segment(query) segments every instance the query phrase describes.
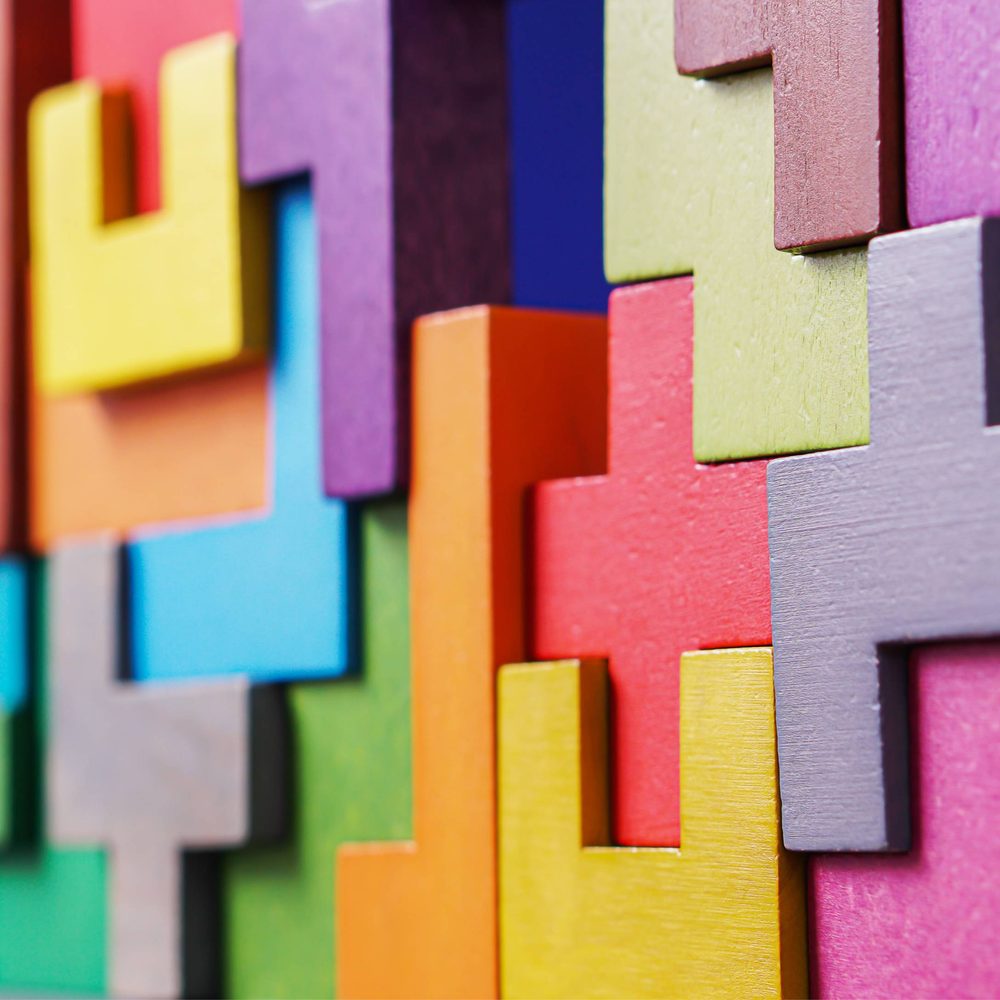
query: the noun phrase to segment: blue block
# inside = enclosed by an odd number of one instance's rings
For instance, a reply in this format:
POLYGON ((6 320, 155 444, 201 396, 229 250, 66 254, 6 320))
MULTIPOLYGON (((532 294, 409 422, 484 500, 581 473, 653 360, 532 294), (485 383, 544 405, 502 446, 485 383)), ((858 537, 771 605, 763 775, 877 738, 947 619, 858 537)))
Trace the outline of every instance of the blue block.
POLYGON ((353 658, 352 516, 347 504, 324 497, 321 479, 317 255, 315 215, 308 181, 298 181, 280 186, 275 201, 274 352, 271 385, 273 412, 273 506, 264 516, 234 518, 194 529, 146 532, 129 547, 132 675, 140 681, 242 673, 257 681, 290 680, 343 674, 353 658))
POLYGON ((0 710, 7 714, 13 713, 23 706, 28 696, 28 645, 27 638, 29 625, 27 611, 28 571, 26 561, 19 558, 0 559, 0 710))
POLYGON ((603 0, 507 0, 507 21, 514 303, 525 306, 605 312, 611 287, 604 279, 602 246, 603 156, 603 0))

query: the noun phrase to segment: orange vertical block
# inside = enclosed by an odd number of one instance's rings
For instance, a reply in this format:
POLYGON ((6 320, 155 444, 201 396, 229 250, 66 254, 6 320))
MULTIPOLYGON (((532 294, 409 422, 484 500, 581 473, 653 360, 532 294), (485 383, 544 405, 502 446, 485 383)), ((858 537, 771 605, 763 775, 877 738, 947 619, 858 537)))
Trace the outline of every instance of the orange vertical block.
POLYGON ((600 317, 478 307, 420 320, 414 334, 412 487, 409 501, 413 731, 414 843, 347 845, 339 853, 337 882, 338 994, 350 997, 493 997, 498 991, 495 766, 495 674, 498 667, 526 652, 525 499, 527 489, 538 480, 599 472, 605 467, 606 322, 600 317))

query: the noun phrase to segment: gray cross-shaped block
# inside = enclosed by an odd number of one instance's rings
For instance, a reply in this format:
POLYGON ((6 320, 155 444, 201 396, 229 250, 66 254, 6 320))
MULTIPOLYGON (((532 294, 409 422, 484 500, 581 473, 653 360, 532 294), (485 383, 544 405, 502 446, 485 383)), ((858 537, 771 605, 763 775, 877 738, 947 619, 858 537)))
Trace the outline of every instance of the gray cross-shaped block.
POLYGON ((218 903, 211 851, 279 837, 287 829, 287 724, 283 697, 277 688, 252 687, 244 677, 157 685, 135 684, 121 680, 120 657, 123 648, 121 552, 113 541, 100 539, 57 549, 49 560, 48 599, 50 718, 47 757, 47 819, 50 838, 60 844, 104 845, 110 853, 110 987, 116 995, 133 997, 218 996, 218 903))
POLYGON ((910 845, 906 670, 909 645, 930 641, 1000 634, 1000 429, 995 427, 1000 383, 1000 220, 970 219, 874 239, 869 254, 869 341, 871 400, 871 442, 869 446, 781 459, 768 465, 768 492, 776 707, 784 841, 791 850, 904 850, 910 845))

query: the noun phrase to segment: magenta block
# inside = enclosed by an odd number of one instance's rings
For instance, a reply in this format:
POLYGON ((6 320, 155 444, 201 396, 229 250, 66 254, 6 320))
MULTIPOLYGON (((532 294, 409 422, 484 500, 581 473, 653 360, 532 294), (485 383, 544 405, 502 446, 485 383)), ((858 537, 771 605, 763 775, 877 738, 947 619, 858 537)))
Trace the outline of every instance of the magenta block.
POLYGON ((812 994, 822 997, 996 997, 1000 976, 1000 842, 996 823, 1000 812, 1000 643, 925 647, 912 655, 910 672, 914 843, 909 855, 818 855, 811 861, 812 994))
POLYGON ((247 183, 268 182, 307 172, 311 174, 319 234, 322 409, 324 481, 329 496, 356 498, 387 493, 405 482, 407 465, 408 365, 410 326, 417 315, 464 305, 505 301, 509 295, 508 210, 504 9, 501 0, 339 0, 320 4, 303 0, 245 0, 239 66, 240 172, 247 183))
POLYGON ((911 227, 920 227, 943 221, 975 215, 1000 214, 1000 4, 995 0, 903 0, 907 204, 911 227))

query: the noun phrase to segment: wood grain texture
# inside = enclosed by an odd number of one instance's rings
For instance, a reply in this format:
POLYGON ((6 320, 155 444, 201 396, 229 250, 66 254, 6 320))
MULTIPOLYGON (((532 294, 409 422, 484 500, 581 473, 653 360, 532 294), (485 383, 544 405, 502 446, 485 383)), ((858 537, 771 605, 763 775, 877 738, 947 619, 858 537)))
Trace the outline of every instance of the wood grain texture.
POLYGON ((857 249, 802 256, 779 253, 772 244, 773 140, 770 72, 750 71, 707 83, 679 76, 672 61, 673 21, 670 5, 659 0, 609 0, 606 7, 605 264, 609 280, 622 282, 695 273, 694 450, 697 461, 721 461, 864 443, 868 435, 865 303, 865 250, 857 249))
POLYGON ((1000 851, 995 832, 1000 790, 1000 648, 994 643, 921 648, 913 654, 910 664, 914 825, 913 848, 908 855, 890 857, 827 855, 810 860, 813 994, 833 998, 873 996, 974 997, 994 994, 1000 971, 995 937, 1000 916, 1000 888, 995 877, 1000 851))
POLYGON ((1000 30, 1000 8, 986 0, 906 0, 902 5, 904 48, 907 207, 911 226, 921 227, 951 219, 1000 213, 1000 114, 995 96, 1000 90, 1000 68, 996 52, 996 39, 1000 30))
POLYGON ((899 0, 825 0, 804 4, 796 0, 675 0, 675 57, 680 72, 706 77, 774 62, 774 239, 776 248, 813 250, 860 242, 902 225, 902 162, 899 0))
POLYGON ((30 123, 32 292, 35 376, 42 390, 53 395, 104 389, 262 355, 267 336, 267 205, 263 193, 241 193, 238 187, 235 106, 235 43, 231 36, 217 35, 174 51, 164 60, 161 83, 165 104, 161 139, 164 161, 164 207, 159 213, 128 217, 125 122, 121 97, 104 96, 95 84, 81 81, 45 93, 33 106, 30 123), (117 177, 105 186, 105 173, 117 177))
POLYGON ((540 484, 534 506, 534 656, 545 659, 575 656, 609 656, 613 689, 614 775, 614 843, 676 847, 680 837, 678 685, 681 653, 698 647, 763 645, 770 642, 770 599, 768 569, 766 467, 763 461, 710 467, 695 464, 691 451, 692 281, 687 277, 614 291, 610 306, 610 355, 609 472, 606 476, 540 484))
POLYGON ((1000 273, 1000 225, 974 219, 882 238, 872 242, 870 285, 870 364, 872 392, 872 443, 868 447, 778 460, 768 467, 768 490, 777 709, 785 844, 799 850, 904 850, 909 844, 905 645, 932 640, 987 636, 1000 632, 1000 532, 995 509, 1000 480, 995 423, 1000 273))
POLYGON ((160 0, 71 0, 73 23, 72 55, 74 77, 96 80, 101 86, 128 90, 130 126, 133 136, 136 208, 141 212, 152 212, 160 206, 160 136, 159 75, 161 62, 168 52, 183 45, 220 32, 238 34, 239 0, 171 0, 166 5, 160 0))
POLYGON ((804 996, 807 992, 804 894, 801 861, 781 851, 770 650, 744 649, 685 654, 681 665, 682 843, 681 849, 635 850, 608 847, 607 672, 602 661, 573 661, 513 666, 502 669, 499 684, 499 758, 501 965, 504 997, 613 997, 804 996))
POLYGON ((28 170, 27 125, 29 104, 38 93, 70 79, 70 23, 69 0, 5 0, 0 5, 0 552, 24 548, 26 528, 26 439, 27 325, 28 203, 27 182, 28 170))
POLYGON ((120 996, 218 995, 218 950, 213 928, 211 859, 204 852, 283 835, 286 822, 285 794, 286 738, 283 705, 278 689, 251 688, 245 679, 152 688, 132 687, 118 679, 121 651, 119 607, 122 584, 117 546, 100 539, 58 549, 51 557, 49 606, 52 662, 50 739, 47 754, 47 824, 52 840, 65 844, 103 844, 110 852, 111 991, 120 996))
POLYGON ((224 868, 227 977, 226 996, 288 998, 333 996, 336 955, 333 900, 336 847, 349 840, 403 839, 411 833, 409 645, 406 502, 395 499, 365 504, 360 513, 358 570, 361 582, 361 657, 358 673, 335 683, 293 685, 288 694, 292 719, 295 798, 291 841, 283 846, 236 852, 228 856, 224 868))
POLYGON ((325 484, 331 496, 355 497, 389 492, 406 478, 407 455, 409 331, 417 315, 481 301, 505 301, 508 295, 507 180, 503 3, 498 0, 355 0, 349 3, 311 4, 298 0, 252 0, 245 4, 240 70, 241 169, 248 182, 268 181, 309 170, 312 174, 319 222, 325 484))
POLYGON ((409 502, 413 733, 413 842, 346 846, 339 851, 337 876, 338 994, 351 997, 492 997, 497 993, 495 794, 495 670, 527 646, 526 574, 524 507, 527 486, 543 478, 596 472, 603 466, 606 375, 606 321, 599 317, 481 307, 421 319, 414 332, 414 468, 409 502))

